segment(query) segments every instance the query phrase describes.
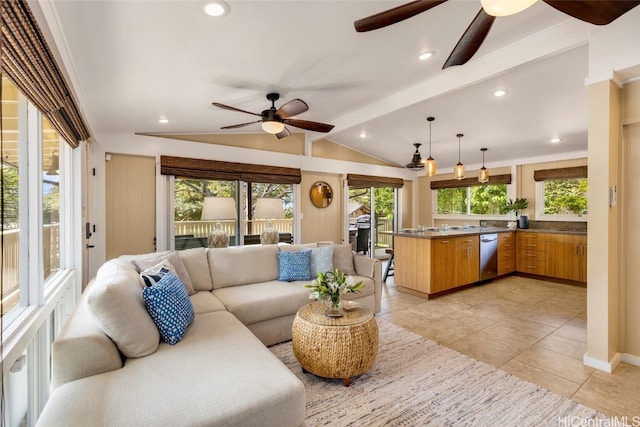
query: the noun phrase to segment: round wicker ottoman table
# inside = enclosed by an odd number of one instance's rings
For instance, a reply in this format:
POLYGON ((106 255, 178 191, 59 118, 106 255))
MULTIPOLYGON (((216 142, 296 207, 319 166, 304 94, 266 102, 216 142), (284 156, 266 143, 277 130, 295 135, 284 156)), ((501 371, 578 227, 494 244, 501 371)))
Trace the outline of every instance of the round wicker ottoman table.
POLYGON ((377 322, 369 309, 365 307, 360 307, 345 311, 343 316, 335 318, 325 316, 326 306, 322 301, 305 305, 298 311, 293 322, 292 331, 292 344, 294 354, 304 371, 326 378, 340 378, 344 380, 344 385, 349 387, 351 377, 358 376, 369 370, 374 363, 377 355, 379 342, 377 322))

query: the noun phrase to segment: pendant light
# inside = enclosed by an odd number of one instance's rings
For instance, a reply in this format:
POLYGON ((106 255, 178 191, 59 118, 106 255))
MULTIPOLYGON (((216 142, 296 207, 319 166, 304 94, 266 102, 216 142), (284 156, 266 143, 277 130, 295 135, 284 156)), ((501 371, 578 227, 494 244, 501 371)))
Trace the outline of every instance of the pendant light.
POLYGON ((482 167, 479 172, 478 181, 482 183, 485 183, 489 181, 489 173, 484 164, 485 162, 485 152, 489 149, 485 148, 481 148, 483 160, 482 165, 482 167))
POLYGON ((427 120, 429 123, 429 157, 425 160, 426 166, 426 170, 427 176, 431 177, 432 176, 436 174, 436 167, 437 165, 435 159, 432 158, 431 153, 431 130, 432 122, 436 119, 433 117, 428 117, 427 120))
POLYGON ((422 170, 424 167, 424 162, 421 157, 421 155, 419 151, 420 143, 414 143, 415 151, 412 158, 411 162, 405 165, 406 168, 410 170, 417 171, 422 170))
POLYGON ((460 140, 464 135, 460 133, 456 135, 458 139, 459 145, 459 157, 457 165, 454 168, 454 177, 459 180, 461 180, 464 178, 465 170, 464 165, 461 163, 460 158, 460 140))

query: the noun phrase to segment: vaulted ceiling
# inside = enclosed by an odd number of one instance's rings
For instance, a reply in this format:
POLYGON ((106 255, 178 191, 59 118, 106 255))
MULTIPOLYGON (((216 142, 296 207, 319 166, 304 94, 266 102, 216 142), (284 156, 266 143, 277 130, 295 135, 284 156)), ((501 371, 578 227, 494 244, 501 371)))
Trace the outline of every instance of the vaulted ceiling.
MULTIPOLYGON (((480 147, 487 147, 487 163, 528 157, 586 150, 588 38, 591 25, 570 17, 541 2, 516 15, 498 18, 481 48, 467 64, 442 70, 443 63, 481 6, 478 0, 452 0, 398 24, 367 33, 356 33, 353 21, 403 3, 377 0, 229 1, 230 14, 218 19, 203 14, 204 1, 137 0, 121 1, 102 0, 80 1, 54 0, 41 3, 46 20, 56 38, 81 106, 94 135, 111 132, 230 133, 261 132, 259 124, 223 131, 219 127, 256 120, 256 116, 214 108, 213 101, 258 113, 270 106, 265 96, 269 91, 282 94, 276 106, 301 97, 311 108, 298 118, 334 124, 331 134, 309 133, 309 140, 324 138, 399 165, 409 162, 416 142, 421 142, 423 157, 428 155, 429 134, 426 116, 435 116, 432 129, 432 153, 443 169, 458 162, 457 133, 463 133, 460 156, 465 164, 481 163, 480 147), (418 61, 418 55, 428 50, 435 53, 428 61, 418 61), (505 97, 492 96, 495 89, 507 90, 505 97), (548 142, 554 136, 562 138, 560 144, 548 142), (166 124, 157 123, 160 118, 169 119, 166 124)), ((635 9, 619 19, 637 22, 638 13, 635 9)), ((274 139, 274 144, 287 144, 287 139, 274 139)))

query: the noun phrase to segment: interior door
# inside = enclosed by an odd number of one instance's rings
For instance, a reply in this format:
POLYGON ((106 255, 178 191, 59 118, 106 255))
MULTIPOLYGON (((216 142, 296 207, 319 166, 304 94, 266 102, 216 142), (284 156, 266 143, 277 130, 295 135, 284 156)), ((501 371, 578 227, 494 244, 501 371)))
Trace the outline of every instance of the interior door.
POLYGON ((156 209, 155 158, 151 157, 117 154, 108 154, 106 165, 106 198, 105 202, 106 212, 106 260, 125 254, 141 254, 155 251, 156 209))

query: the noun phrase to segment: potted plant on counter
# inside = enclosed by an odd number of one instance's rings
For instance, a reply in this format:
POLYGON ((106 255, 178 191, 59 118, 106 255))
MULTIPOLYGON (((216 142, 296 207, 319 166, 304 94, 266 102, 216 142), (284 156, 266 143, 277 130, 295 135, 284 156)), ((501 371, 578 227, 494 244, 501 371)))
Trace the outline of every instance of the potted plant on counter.
POLYGON ((507 203, 504 208, 504 213, 508 213, 512 211, 515 213, 516 218, 518 222, 518 228, 528 228, 528 217, 524 214, 521 219, 518 214, 518 213, 528 207, 528 202, 526 198, 516 198, 515 200, 509 199, 507 203))

